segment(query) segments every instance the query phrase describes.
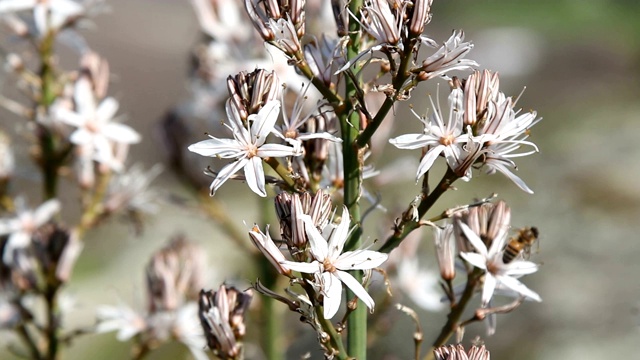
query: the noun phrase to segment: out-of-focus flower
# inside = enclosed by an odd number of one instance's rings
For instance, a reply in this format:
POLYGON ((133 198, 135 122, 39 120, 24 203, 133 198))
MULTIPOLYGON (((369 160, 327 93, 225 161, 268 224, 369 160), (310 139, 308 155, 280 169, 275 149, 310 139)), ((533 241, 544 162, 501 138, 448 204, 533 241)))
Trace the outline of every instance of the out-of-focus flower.
POLYGON ((123 209, 131 212, 154 213, 158 210, 156 204, 158 196, 150 187, 151 182, 161 173, 163 169, 162 165, 157 164, 147 170, 143 169, 142 165, 138 164, 119 174, 114 180, 110 182, 109 187, 104 205, 106 211, 111 212, 115 212, 123 209))
POLYGON ((85 10, 83 4, 77 1, 69 0, 4 0, 0 2, 0 14, 5 14, 23 11, 33 11, 33 16, 37 32, 39 36, 43 36, 52 31, 56 31, 62 27, 71 20, 81 15, 85 10))
POLYGON ((58 107, 55 112, 58 120, 78 128, 70 135, 70 142, 80 146, 90 146, 92 150, 92 156, 95 161, 109 166, 116 170, 120 170, 122 166, 121 162, 115 160, 113 143, 119 143, 132 144, 140 141, 140 135, 127 125, 111 121, 118 108, 118 102, 112 97, 105 98, 98 106, 89 80, 83 76, 76 82, 74 96, 76 111, 71 111, 64 107, 58 107))
POLYGON ((469 140, 469 135, 463 133, 462 120, 463 112, 461 108, 462 94, 462 90, 458 89, 454 89, 448 98, 449 108, 448 116, 445 120, 442 110, 431 101, 432 106, 435 110, 427 120, 420 117, 414 113, 423 123, 425 127, 423 133, 419 134, 406 134, 389 140, 389 142, 398 148, 403 149, 416 149, 427 147, 429 148, 423 157, 418 168, 416 176, 416 181, 430 169, 440 154, 443 154, 450 167, 455 169, 463 153, 462 145, 469 140))
POLYGON ((397 273, 398 285, 411 299, 414 303, 424 310, 433 311, 437 311, 443 308, 443 304, 440 299, 438 280, 436 273, 420 268, 417 256, 403 259, 397 264, 397 273))
POLYGON ((245 321, 244 317, 252 298, 252 293, 249 291, 242 292, 232 287, 221 285, 217 292, 202 290, 200 294, 199 311, 200 320, 207 340, 207 344, 214 354, 222 359, 238 359, 242 351, 242 339, 246 333, 245 321))
POLYGON ((175 236, 168 245, 154 254, 146 268, 147 290, 149 302, 149 313, 176 310, 190 300, 196 300, 199 292, 204 285, 205 279, 203 275, 206 270, 206 260, 205 255, 198 246, 188 241, 182 236, 175 236))
POLYGON ((478 253, 464 252, 460 253, 460 256, 474 266, 479 268, 485 271, 484 282, 482 294, 482 301, 483 307, 486 307, 491 299, 498 284, 514 291, 527 298, 537 301, 542 301, 539 295, 528 288, 518 280, 519 277, 536 272, 538 269, 538 265, 532 262, 518 259, 505 264, 503 261, 503 251, 507 237, 507 230, 501 230, 493 241, 489 250, 485 244, 476 233, 474 233, 465 223, 459 223, 460 227, 469 241, 475 248, 478 253))
POLYGON ((126 305, 117 306, 110 306, 104 305, 97 308, 98 323, 95 329, 96 333, 103 333, 115 331, 118 332, 116 336, 119 341, 126 341, 143 331, 147 326, 147 322, 145 318, 126 305))
POLYGON ((227 114, 234 137, 234 139, 222 139, 209 135, 211 139, 192 144, 188 149, 203 156, 217 157, 236 160, 220 169, 210 187, 212 197, 221 185, 240 169, 244 168, 245 179, 251 190, 262 197, 266 197, 265 180, 262 158, 271 157, 299 156, 302 152, 293 147, 279 144, 265 144, 269 134, 275 131, 274 126, 279 115, 280 107, 280 101, 270 101, 256 114, 250 115, 248 119, 249 124, 245 125, 229 100, 227 106, 227 114))
POLYGON ((442 279, 449 281, 455 277, 455 263, 456 253, 454 232, 454 228, 452 224, 447 224, 441 229, 438 227, 433 227, 435 247, 436 249, 436 255, 442 279))
POLYGON ((84 245, 75 231, 70 231, 54 224, 48 224, 43 226, 33 234, 32 240, 35 250, 35 254, 45 274, 55 274, 55 278, 62 283, 67 282, 70 278, 73 267, 84 245))
POLYGON ((490 353, 486 349, 484 345, 479 347, 474 345, 470 348, 468 353, 460 343, 456 345, 446 345, 435 349, 434 352, 436 360, 490 360, 490 353))
POLYGON ((284 264, 294 271, 314 274, 317 284, 321 289, 323 295, 324 317, 329 320, 336 314, 340 307, 342 290, 342 282, 354 292, 369 309, 373 310, 374 302, 363 286, 351 275, 345 271, 352 270, 365 270, 372 269, 382 264, 389 255, 374 251, 361 249, 342 253, 344 245, 349 236, 350 217, 347 208, 343 207, 341 221, 329 235, 329 239, 325 239, 317 229, 309 216, 300 215, 305 224, 305 230, 308 236, 311 254, 315 260, 309 263, 285 261, 284 264))
POLYGON ((13 174, 15 166, 15 161, 12 149, 11 148, 10 139, 5 133, 0 131, 0 182, 6 182, 13 174))
POLYGON ((0 235, 5 235, 10 234, 2 255, 3 262, 8 265, 11 261, 15 250, 27 247, 30 244, 33 233, 48 221, 56 213, 60 210, 60 202, 55 199, 49 200, 41 205, 34 211, 27 209, 24 199, 19 197, 15 201, 17 217, 12 219, 0 219, 0 235))

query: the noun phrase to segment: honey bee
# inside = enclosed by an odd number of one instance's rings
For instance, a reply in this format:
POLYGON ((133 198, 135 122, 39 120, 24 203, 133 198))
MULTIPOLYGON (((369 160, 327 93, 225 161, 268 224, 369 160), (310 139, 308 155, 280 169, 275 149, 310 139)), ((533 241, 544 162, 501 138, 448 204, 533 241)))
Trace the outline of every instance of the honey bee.
POLYGON ((524 258, 528 259, 530 255, 533 244, 538 240, 539 232, 536 227, 524 227, 519 230, 517 235, 510 239, 504 250, 503 257, 503 263, 509 263, 522 254, 524 258))

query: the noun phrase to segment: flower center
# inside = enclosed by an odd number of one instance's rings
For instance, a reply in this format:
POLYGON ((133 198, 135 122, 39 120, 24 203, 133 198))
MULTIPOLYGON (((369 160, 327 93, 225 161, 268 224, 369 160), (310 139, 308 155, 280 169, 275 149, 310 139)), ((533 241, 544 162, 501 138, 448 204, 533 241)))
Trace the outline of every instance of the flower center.
POLYGON ((92 133, 99 133, 100 127, 100 123, 94 119, 90 120, 88 120, 85 124, 86 129, 92 133))
POLYGON ((298 132, 294 129, 289 129, 283 133, 285 138, 296 139, 298 136, 298 132))
POLYGON ((333 272, 337 270, 336 268, 327 257, 322 263, 325 270, 325 271, 329 272, 333 272))
POLYGON ((440 138, 440 143, 443 145, 448 146, 453 144, 455 139, 455 137, 454 136, 450 134, 451 135, 447 135, 440 138))

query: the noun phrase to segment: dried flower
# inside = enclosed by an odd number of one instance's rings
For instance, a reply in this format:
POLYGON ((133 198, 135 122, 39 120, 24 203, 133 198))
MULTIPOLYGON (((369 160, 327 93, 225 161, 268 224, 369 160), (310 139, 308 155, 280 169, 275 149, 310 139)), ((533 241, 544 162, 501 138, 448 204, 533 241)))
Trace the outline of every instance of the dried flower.
POLYGON ((342 290, 342 283, 349 287, 354 293, 369 309, 373 310, 374 302, 365 289, 355 278, 345 271, 352 270, 363 270, 372 269, 382 264, 389 255, 374 251, 361 249, 342 253, 343 247, 349 236, 350 219, 347 208, 343 206, 343 211, 340 223, 329 235, 329 239, 325 239, 317 229, 309 216, 301 215, 309 241, 311 254, 315 260, 309 263, 285 261, 284 264, 294 271, 314 274, 317 284, 321 289, 323 295, 324 317, 329 320, 336 314, 340 307, 342 290))
POLYGON ((455 277, 455 256, 456 258, 455 239, 453 232, 454 228, 452 224, 448 224, 443 228, 433 227, 435 247, 436 247, 436 255, 442 279, 449 281, 455 277))

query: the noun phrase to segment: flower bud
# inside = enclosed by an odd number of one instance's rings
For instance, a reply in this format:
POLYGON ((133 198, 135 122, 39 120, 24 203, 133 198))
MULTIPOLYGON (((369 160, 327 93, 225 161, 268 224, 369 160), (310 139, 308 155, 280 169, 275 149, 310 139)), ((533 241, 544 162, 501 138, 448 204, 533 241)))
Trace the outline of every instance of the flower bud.
POLYGON ((249 291, 242 292, 232 287, 227 288, 225 285, 221 285, 217 292, 203 290, 200 292, 199 309, 199 315, 202 327, 203 327, 208 346, 214 353, 214 354, 222 359, 241 359, 242 349, 241 341, 246 332, 245 321, 244 315, 248 308, 252 298, 252 293, 249 291))
POLYGON ((411 10, 411 19, 409 25, 409 35, 412 37, 417 37, 421 35, 424 30, 424 26, 430 21, 431 17, 431 13, 430 11, 433 0, 416 0, 411 10))
POLYGON ((270 72, 263 69, 257 69, 251 72, 243 71, 234 76, 227 77, 227 86, 230 96, 230 104, 234 107, 226 111, 237 111, 243 122, 246 122, 249 115, 258 113, 261 108, 270 100, 279 100, 281 90, 278 79, 273 71, 270 72))

